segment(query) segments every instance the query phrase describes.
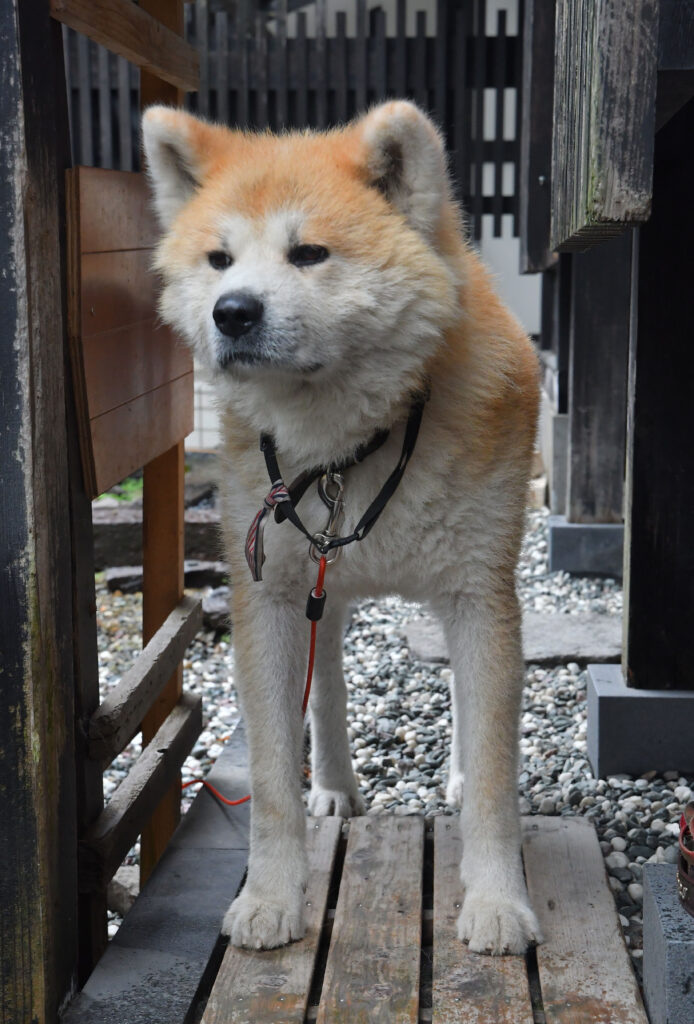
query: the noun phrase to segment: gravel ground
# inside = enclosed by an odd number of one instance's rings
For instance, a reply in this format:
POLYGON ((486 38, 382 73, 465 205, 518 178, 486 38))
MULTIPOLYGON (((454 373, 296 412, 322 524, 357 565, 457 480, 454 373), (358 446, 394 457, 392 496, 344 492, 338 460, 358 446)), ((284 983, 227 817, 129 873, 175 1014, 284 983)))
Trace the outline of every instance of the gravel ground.
MULTIPOLYGON (((595 780, 586 761, 586 675, 573 662, 551 669, 528 665, 521 724, 521 768, 519 790, 522 813, 581 814, 591 819, 596 827, 625 937, 639 976, 642 939, 642 865, 646 862, 676 862, 678 818, 694 787, 694 781, 669 771, 663 778, 652 771, 637 779, 624 775, 595 780)), ((345 667, 350 686, 349 731, 357 776, 371 814, 450 813, 444 801, 447 753, 451 728, 449 697, 450 668, 413 661, 403 638, 404 622, 422 612, 397 598, 361 603, 346 636, 345 667)), ((621 613, 622 588, 613 580, 577 578, 547 571, 547 511, 530 511, 519 569, 519 592, 522 608, 550 614, 621 613)), ((203 695, 207 724, 183 770, 184 780, 202 777, 219 754, 238 717, 229 640, 206 633, 196 639, 184 664, 184 686, 203 695)), ((111 595, 101 583, 97 587, 100 627, 100 669, 103 688, 108 688, 131 662, 140 643, 141 595, 111 595)), ((105 773, 106 796, 114 789, 141 748, 136 740, 105 773)), ((194 796, 189 788, 184 795, 184 810, 194 796)), ((127 860, 136 862, 140 851, 135 846, 127 860)), ((115 917, 109 926, 112 934, 119 923, 115 917)))

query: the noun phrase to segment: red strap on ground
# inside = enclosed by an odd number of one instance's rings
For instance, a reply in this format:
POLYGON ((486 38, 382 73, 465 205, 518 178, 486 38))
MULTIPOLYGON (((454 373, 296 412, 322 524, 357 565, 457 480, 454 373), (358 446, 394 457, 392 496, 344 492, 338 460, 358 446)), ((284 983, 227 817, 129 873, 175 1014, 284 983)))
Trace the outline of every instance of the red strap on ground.
MULTIPOLYGON (((314 666, 317 629, 317 621, 311 621, 309 655, 306 681, 302 705, 302 717, 304 717, 307 709, 311 688, 314 666)), ((205 787, 219 800, 224 804, 230 806, 236 806, 244 803, 252 799, 250 794, 235 800, 231 800, 225 797, 210 783, 203 779, 194 779, 182 784, 180 789, 185 789, 193 785, 199 784, 205 787)), ((316 585, 312 592, 313 596, 317 598, 322 597, 327 563, 325 556, 320 558, 319 567, 316 585)))

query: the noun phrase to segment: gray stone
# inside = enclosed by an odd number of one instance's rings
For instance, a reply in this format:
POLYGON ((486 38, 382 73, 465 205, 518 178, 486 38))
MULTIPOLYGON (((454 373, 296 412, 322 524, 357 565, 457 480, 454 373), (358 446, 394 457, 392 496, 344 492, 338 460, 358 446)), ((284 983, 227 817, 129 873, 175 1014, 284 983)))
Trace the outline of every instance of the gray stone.
MULTIPOLYGON (((197 588, 208 586, 218 586, 226 582, 229 577, 229 570, 226 563, 218 561, 206 561, 205 560, 186 560, 184 564, 184 582, 186 587, 197 588)), ((112 592, 117 590, 127 594, 142 590, 143 576, 142 566, 123 566, 108 568, 105 573, 105 579, 108 589, 112 592)))
POLYGON ((694 691, 634 689, 626 686, 620 665, 588 665, 587 706, 587 755, 596 778, 604 778, 621 771, 635 776, 652 769, 663 771, 676 768, 681 772, 694 772, 694 746, 691 741, 691 723, 694 717, 694 691))
POLYGON ((551 515, 549 519, 549 568, 551 572, 564 571, 577 575, 596 574, 620 578, 623 572, 623 541, 624 529, 621 524, 609 524, 599 523, 593 524, 571 523, 563 515, 551 515))
POLYGON ((221 586, 214 589, 202 599, 203 619, 204 629, 216 631, 223 630, 229 631, 231 627, 229 612, 230 587, 226 586, 221 586))
POLYGON ((128 865, 122 865, 118 870, 108 886, 107 893, 107 901, 108 909, 124 917, 132 906, 139 892, 140 884, 140 874, 138 866, 128 865))
MULTIPOLYGON (((620 660, 622 634, 621 617, 616 615, 590 614, 562 615, 527 612, 523 615, 523 644, 525 661, 530 664, 549 665, 565 663, 569 660, 583 664, 593 661, 610 662, 620 660)), ((432 663, 448 663, 449 657, 442 628, 436 620, 429 616, 407 622, 405 629, 405 637, 412 656, 420 661, 432 663)))
POLYGON ((690 1024, 693 1018, 692 997, 694 990, 694 919, 682 907, 676 890, 676 867, 668 865, 645 865, 644 870, 644 911, 643 942, 644 996, 651 1024, 690 1024))

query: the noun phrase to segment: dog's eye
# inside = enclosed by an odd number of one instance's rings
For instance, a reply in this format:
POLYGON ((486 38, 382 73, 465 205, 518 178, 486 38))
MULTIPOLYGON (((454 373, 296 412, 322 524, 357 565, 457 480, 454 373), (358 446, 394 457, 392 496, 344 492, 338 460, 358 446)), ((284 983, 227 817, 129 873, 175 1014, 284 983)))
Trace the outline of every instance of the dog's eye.
POLYGON ((226 253, 222 251, 214 251, 209 253, 208 254, 208 261, 213 268, 217 270, 223 270, 229 267, 233 261, 231 257, 226 253))
POLYGON ((290 250, 288 257, 290 262, 295 266, 300 267, 309 266, 323 262, 328 258, 329 252, 325 247, 318 245, 305 244, 296 246, 290 250))

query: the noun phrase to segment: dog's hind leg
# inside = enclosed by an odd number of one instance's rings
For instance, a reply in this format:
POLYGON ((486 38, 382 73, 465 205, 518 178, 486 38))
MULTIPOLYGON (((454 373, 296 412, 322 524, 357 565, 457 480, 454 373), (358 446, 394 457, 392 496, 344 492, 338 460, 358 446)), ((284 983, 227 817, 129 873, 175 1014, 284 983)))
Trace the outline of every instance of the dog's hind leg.
POLYGON ((468 942, 472 951, 497 953, 522 953, 530 942, 540 939, 537 922, 528 900, 520 853, 520 824, 518 804, 518 723, 523 677, 519 608, 513 585, 489 593, 453 598, 444 619, 455 680, 453 690, 465 778, 465 798, 461 814, 463 849, 460 875, 466 892, 458 924, 459 937, 468 942))
POLYGON ((346 712, 347 692, 343 672, 343 637, 346 606, 331 596, 327 601, 325 615, 318 625, 314 682, 310 700, 312 784, 308 807, 313 815, 335 815, 347 817, 364 814, 364 803, 359 793, 352 766, 346 727, 346 712))
POLYGON ((224 917, 222 932, 229 935, 233 944, 250 948, 273 948, 304 936, 304 894, 307 877, 305 842, 306 823, 300 781, 303 734, 301 705, 306 668, 307 621, 298 600, 287 600, 266 582, 263 586, 238 584, 234 587, 233 614, 236 683, 241 700, 248 741, 251 781, 251 828, 249 862, 245 886, 224 917))

